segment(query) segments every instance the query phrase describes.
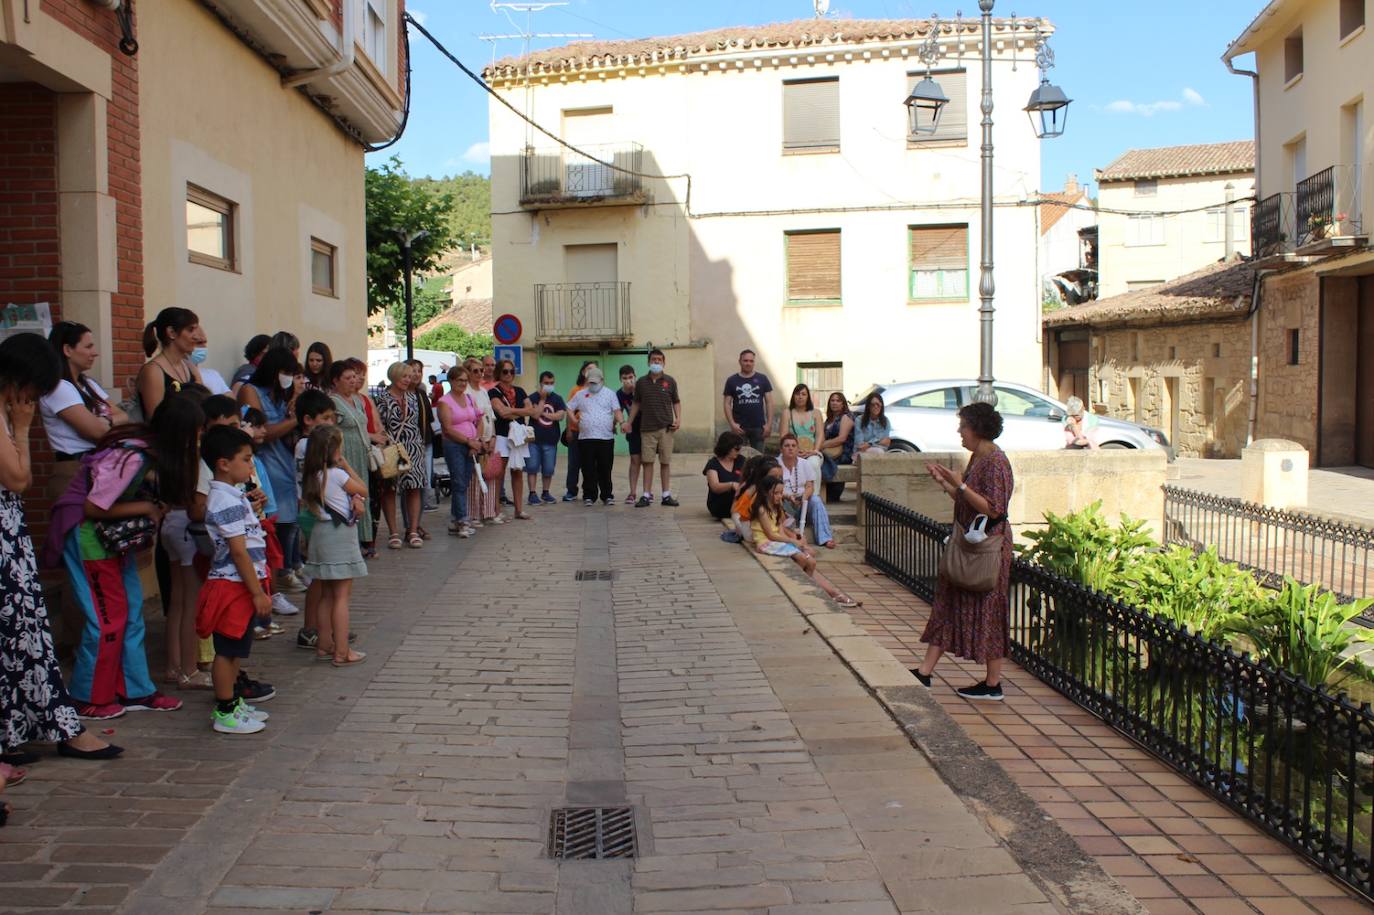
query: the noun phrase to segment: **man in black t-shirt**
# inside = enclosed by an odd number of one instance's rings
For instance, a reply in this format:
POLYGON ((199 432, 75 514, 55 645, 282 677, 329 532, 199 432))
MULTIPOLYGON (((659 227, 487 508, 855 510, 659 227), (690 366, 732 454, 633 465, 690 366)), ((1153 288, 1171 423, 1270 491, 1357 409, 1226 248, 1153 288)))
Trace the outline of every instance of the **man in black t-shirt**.
POLYGON ((755 371, 756 354, 750 349, 744 349, 739 356, 739 373, 733 374, 726 380, 723 393, 724 415, 731 430, 744 436, 752 448, 761 451, 772 422, 773 401, 772 394, 773 386, 765 374, 755 371))

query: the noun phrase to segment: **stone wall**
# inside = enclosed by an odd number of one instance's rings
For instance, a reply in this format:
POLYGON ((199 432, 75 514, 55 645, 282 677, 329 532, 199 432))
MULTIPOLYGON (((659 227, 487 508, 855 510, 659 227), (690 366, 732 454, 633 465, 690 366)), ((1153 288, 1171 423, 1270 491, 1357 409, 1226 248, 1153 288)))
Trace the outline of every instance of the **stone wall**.
POLYGON ((1265 279, 1259 321, 1259 389, 1256 438, 1279 438, 1297 442, 1311 453, 1317 454, 1317 410, 1319 381, 1320 301, 1319 280, 1315 275, 1305 271, 1265 279), (1298 359, 1296 365, 1290 365, 1291 333, 1298 330, 1298 359))
MULTIPOLYGON (((1079 510, 1101 499, 1104 516, 1114 520, 1123 513, 1146 522, 1150 533, 1158 539, 1163 530, 1163 492, 1168 462, 1163 451, 1046 451, 1009 453, 1016 485, 1007 515, 1018 541, 1026 531, 1042 528, 1044 512, 1064 513, 1079 510)), ((942 522, 952 517, 952 501, 930 477, 925 465, 936 462, 962 470, 968 459, 966 452, 948 453, 858 455, 859 489, 905 506, 942 522)), ((862 544, 864 535, 863 504, 860 498, 858 533, 862 544)))
POLYGON ((1232 320, 1177 326, 1094 330, 1088 383, 1094 407, 1104 405, 1108 416, 1155 426, 1167 434, 1180 456, 1238 457, 1246 441, 1248 418, 1248 382, 1250 375, 1250 336, 1248 323, 1232 320))

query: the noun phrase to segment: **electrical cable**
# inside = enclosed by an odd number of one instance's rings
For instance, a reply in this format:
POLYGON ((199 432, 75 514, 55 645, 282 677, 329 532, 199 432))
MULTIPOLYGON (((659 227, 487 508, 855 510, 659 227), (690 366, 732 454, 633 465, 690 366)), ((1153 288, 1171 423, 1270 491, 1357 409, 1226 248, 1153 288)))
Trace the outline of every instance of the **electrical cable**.
MULTIPOLYGON (((390 141, 380 144, 363 144, 365 152, 377 152, 388 148, 399 142, 406 130, 410 116, 412 99, 412 78, 413 64, 409 28, 403 28, 403 38, 406 64, 402 117, 396 133, 390 141)), ((414 21, 408 12, 403 18, 403 27, 406 23, 414 21)))

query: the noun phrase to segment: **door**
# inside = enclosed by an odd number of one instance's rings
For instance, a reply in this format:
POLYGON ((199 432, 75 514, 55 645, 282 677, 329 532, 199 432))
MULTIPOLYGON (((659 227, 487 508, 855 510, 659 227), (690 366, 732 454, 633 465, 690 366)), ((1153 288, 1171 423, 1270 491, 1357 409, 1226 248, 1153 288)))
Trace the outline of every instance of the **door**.
MULTIPOLYGON (((605 146, 611 139, 612 107, 590 109, 568 110, 563 111, 563 137, 569 145, 586 151, 605 161, 610 161, 610 156, 601 154, 605 146)), ((612 195, 615 173, 605 166, 564 147, 564 194, 573 197, 599 197, 612 195)))
POLYGON ((618 294, 618 244, 564 245, 564 283, 561 294, 545 316, 554 322, 551 326, 562 332, 565 337, 591 339, 616 335, 620 329, 620 306, 618 294))
POLYGON ((1357 407, 1356 428, 1356 460, 1361 466, 1374 467, 1374 277, 1366 276, 1358 279, 1358 358, 1356 376, 1356 403, 1357 407))
POLYGON ((1060 407, 1045 397, 1016 388, 994 386, 998 399, 997 409, 1003 417, 1004 429, 998 443, 1005 450, 1061 450, 1064 446, 1063 426, 1064 414, 1060 407))

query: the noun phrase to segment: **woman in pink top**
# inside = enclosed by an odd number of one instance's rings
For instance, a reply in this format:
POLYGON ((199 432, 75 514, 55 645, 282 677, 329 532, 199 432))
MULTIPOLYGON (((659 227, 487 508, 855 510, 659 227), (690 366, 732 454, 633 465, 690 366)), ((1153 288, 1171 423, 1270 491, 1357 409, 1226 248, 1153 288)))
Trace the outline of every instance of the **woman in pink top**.
POLYGON ((468 491, 474 467, 473 459, 481 450, 482 445, 478 429, 482 419, 483 411, 468 391, 468 370, 462 365, 457 365, 448 370, 451 392, 439 400, 437 409, 443 435, 443 446, 445 461, 449 472, 451 492, 451 519, 447 532, 462 538, 470 537, 474 529, 467 521, 467 505, 468 491))

